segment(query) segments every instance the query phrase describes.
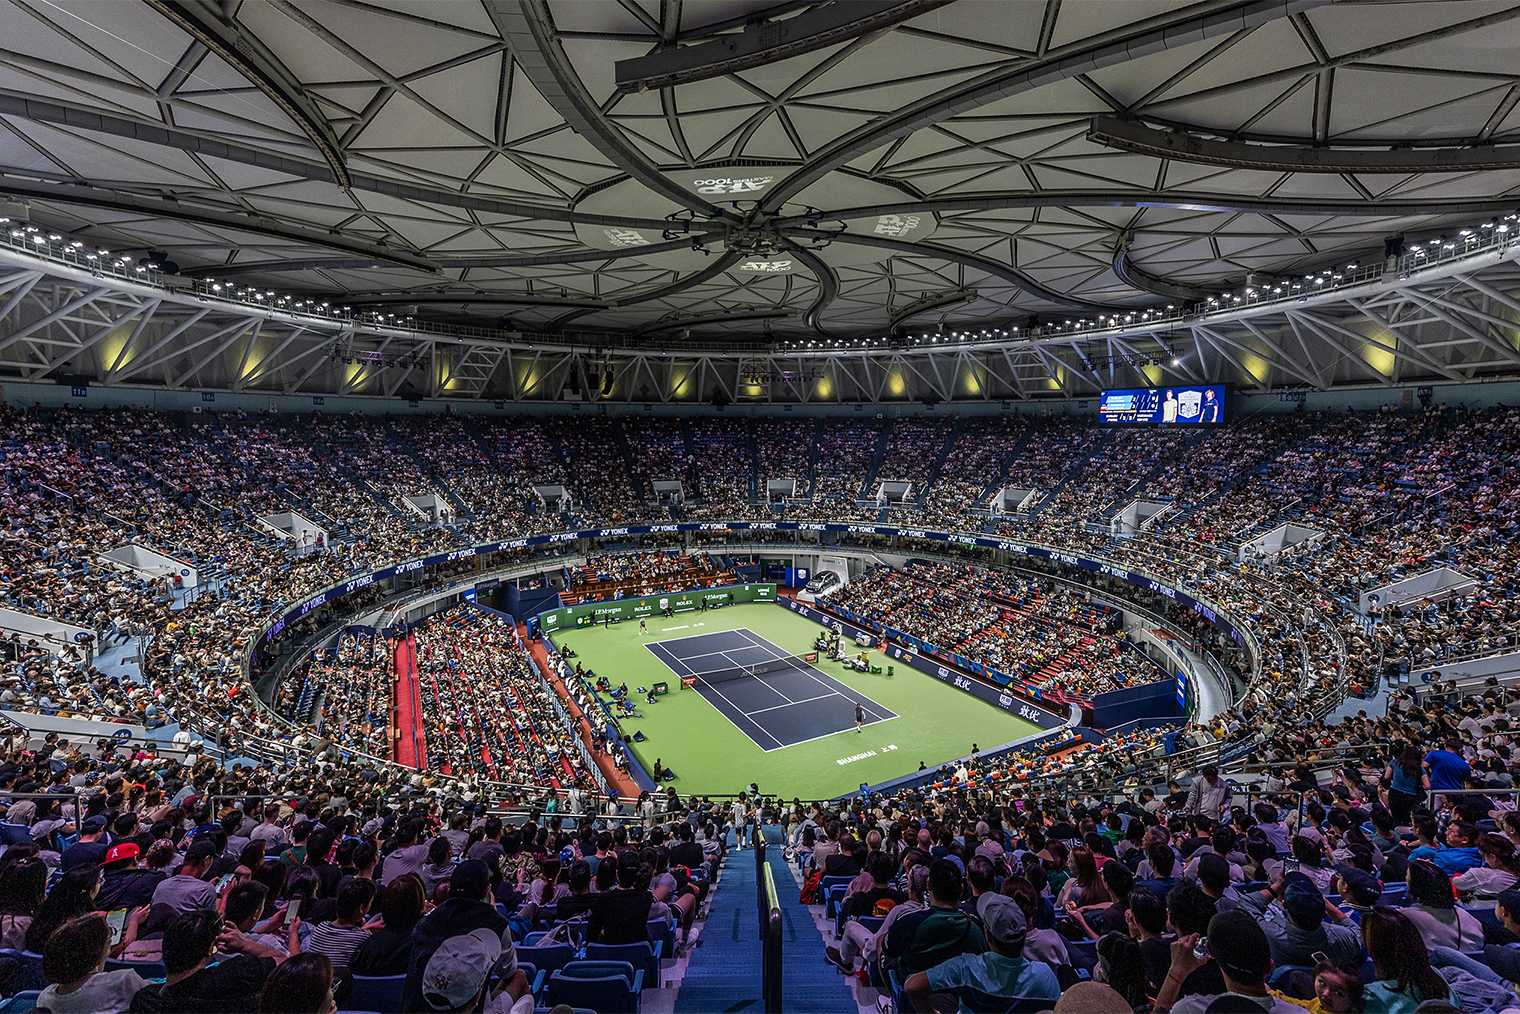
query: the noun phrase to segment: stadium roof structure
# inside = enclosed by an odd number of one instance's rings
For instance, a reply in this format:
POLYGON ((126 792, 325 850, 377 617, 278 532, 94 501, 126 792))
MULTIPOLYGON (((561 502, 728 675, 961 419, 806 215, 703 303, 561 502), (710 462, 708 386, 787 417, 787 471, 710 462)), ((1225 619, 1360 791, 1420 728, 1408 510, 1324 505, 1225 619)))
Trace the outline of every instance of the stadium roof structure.
POLYGON ((0 378, 279 392, 510 399, 881 401, 1065 397, 1139 383, 1231 382, 1246 390, 1520 377, 1520 75, 1520 4, 1487 0, 1124 0, 772 0, 122 0, 113 3, 7 0, 0 24, 0 378))

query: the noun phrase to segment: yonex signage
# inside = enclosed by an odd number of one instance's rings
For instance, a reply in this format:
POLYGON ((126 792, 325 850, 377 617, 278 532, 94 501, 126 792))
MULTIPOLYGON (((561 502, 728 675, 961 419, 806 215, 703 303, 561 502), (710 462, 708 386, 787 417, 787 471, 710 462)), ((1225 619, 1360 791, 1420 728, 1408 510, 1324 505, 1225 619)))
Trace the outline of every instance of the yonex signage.
MULTIPOLYGON (((759 522, 735 521, 653 526, 646 525, 552 533, 511 540, 512 547, 567 543, 574 540, 649 534, 657 531, 731 531, 740 533, 755 530, 853 533, 909 537, 931 542, 955 543, 1011 552, 1062 563, 1111 576, 1162 595, 1194 611, 1239 643, 1245 644, 1248 637, 1228 619, 1218 614, 1213 603, 1205 602, 1142 573, 1118 567, 1107 561, 1084 557, 1046 547, 983 537, 967 538, 962 534, 883 526, 806 522, 759 522)), ((289 620, 304 616, 319 606, 370 583, 431 566, 498 551, 503 543, 489 543, 466 549, 437 554, 385 568, 325 590, 292 607, 274 621, 264 636, 266 640, 283 630, 289 620)))

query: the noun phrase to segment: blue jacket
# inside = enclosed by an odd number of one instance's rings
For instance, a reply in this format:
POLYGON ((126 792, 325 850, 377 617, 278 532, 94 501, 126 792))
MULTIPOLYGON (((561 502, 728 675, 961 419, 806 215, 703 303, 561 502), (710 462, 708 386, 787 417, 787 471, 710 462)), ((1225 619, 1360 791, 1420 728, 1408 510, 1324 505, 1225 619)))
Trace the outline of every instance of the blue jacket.
POLYGON ((1456 876, 1474 867, 1481 866, 1483 862, 1482 854, 1475 848, 1456 848, 1452 847, 1432 848, 1426 845, 1411 851, 1409 857, 1410 861, 1429 860, 1449 876, 1456 876))

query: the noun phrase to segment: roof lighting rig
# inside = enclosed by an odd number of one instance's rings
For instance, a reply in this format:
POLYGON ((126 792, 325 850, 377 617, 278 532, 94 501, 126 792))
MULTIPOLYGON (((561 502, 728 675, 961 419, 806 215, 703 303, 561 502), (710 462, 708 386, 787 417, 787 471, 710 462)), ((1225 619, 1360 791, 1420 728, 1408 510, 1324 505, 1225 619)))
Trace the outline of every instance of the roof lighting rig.
MULTIPOLYGON (((1300 302, 1378 280, 1408 281, 1412 272, 1484 251, 1520 246, 1520 214, 1509 214, 1404 246, 1402 237, 1389 237, 1383 257, 1355 261, 1292 278, 1253 280, 1195 303, 1105 311, 1090 317, 1066 317, 1053 321, 926 330, 894 330, 882 334, 850 337, 810 336, 773 340, 768 329, 762 344, 770 352, 794 355, 833 355, 868 354, 890 349, 926 349, 1080 337, 1098 334, 1145 334, 1220 314, 1291 301, 1300 302)), ((460 327, 377 310, 358 311, 334 297, 289 292, 218 278, 212 273, 175 274, 176 264, 159 250, 135 261, 130 256, 20 220, 0 216, 0 245, 90 271, 93 277, 154 286, 195 296, 202 302, 216 301, 280 313, 325 319, 349 327, 405 330, 433 336, 562 343, 563 336, 481 327, 460 327)), ((759 226, 730 230, 724 241, 727 249, 764 257, 784 250, 789 242, 764 221, 759 226)), ((620 347, 633 339, 610 332, 599 344, 620 347)), ((647 336, 639 340, 640 348, 653 344, 647 336)))

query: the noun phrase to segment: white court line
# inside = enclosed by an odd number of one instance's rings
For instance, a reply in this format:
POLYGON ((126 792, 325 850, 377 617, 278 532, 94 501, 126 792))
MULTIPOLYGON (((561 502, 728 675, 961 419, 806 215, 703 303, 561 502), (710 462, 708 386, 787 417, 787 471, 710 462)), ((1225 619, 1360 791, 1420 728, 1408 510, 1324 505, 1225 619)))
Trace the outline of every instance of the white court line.
POLYGON ((736 628, 729 630, 711 631, 699 634, 682 636, 684 637, 665 639, 657 643, 674 644, 687 640, 720 636, 727 633, 742 633, 745 628, 736 628))
MULTIPOLYGON (((715 655, 725 655, 729 651, 750 649, 751 645, 743 645, 732 649, 728 649, 690 654, 685 654, 681 656, 684 659, 696 659, 708 657, 715 655)), ((657 642, 655 643, 666 644, 673 643, 668 641, 657 642)))
MULTIPOLYGON (((768 673, 763 674, 749 674, 754 678, 788 704, 799 703, 793 701, 786 695, 763 679, 764 675, 771 675, 768 673)), ((724 651, 724 657, 730 662, 732 666, 742 668, 747 664, 756 664, 754 663, 740 663, 736 662, 724 651)), ((746 646, 738 649, 730 649, 733 650, 749 650, 750 646, 746 646)), ((749 712, 745 714, 754 714, 759 712, 749 712)), ((716 671, 724 671, 722 670, 713 670, 716 671)))
MULTIPOLYGON (((832 733, 828 733, 793 743, 787 745, 790 746, 795 746, 819 740, 841 735, 847 735, 851 730, 849 727, 832 733)), ((881 724, 888 721, 894 720, 903 716, 895 716, 891 719, 883 718, 879 718, 875 721, 863 724, 863 729, 867 729, 877 724, 881 724)))
MULTIPOLYGON (((842 694, 837 690, 832 688, 817 675, 817 670, 806 673, 816 682, 835 695, 844 697, 853 703, 861 702, 867 713, 875 716, 878 721, 882 721, 891 720, 880 714, 873 712, 871 708, 864 705, 863 702, 868 700, 877 707, 883 707, 877 702, 876 702, 867 695, 862 693, 857 696, 854 694, 842 694)), ((852 690, 847 684, 840 683, 836 680, 836 684, 852 690)))
POLYGON ((751 717, 769 711, 791 706, 796 704, 811 703, 816 701, 825 700, 833 696, 839 696, 834 693, 830 693, 813 698, 809 698, 798 701, 789 701, 787 704, 759 709, 755 711, 747 712, 747 717, 751 717))
POLYGON ((674 671, 679 678, 682 674, 674 669, 674 665, 678 664, 687 670, 685 676, 699 676, 699 672, 693 669, 682 659, 667 651, 668 659, 654 650, 661 642, 652 643, 646 643, 642 645, 648 650, 663 664, 674 671))
MULTIPOLYGON (((765 752, 783 748, 781 741, 756 721, 753 725, 777 745, 772 748, 766 748, 753 737, 749 732, 739 725, 725 712, 714 705, 714 709, 740 733, 765 752)), ((656 642, 652 643, 645 643, 644 647, 661 662, 674 671, 673 663, 679 664, 688 671, 686 675, 701 677, 703 673, 693 669, 683 658, 678 657, 667 648, 664 652, 669 656, 668 660, 655 650, 656 647, 670 642, 656 642)), ((749 714, 716 689, 716 685, 704 683, 703 686, 713 690, 736 714, 748 719, 749 714)), ((785 700, 785 696, 776 692, 785 700)))
MULTIPOLYGON (((779 749, 785 746, 779 739, 758 723, 754 723, 755 727, 776 743, 776 747, 768 749, 762 746, 751 735, 720 709, 714 707, 716 711, 732 724, 740 733, 750 739, 765 752, 771 752, 771 749, 779 749)), ((721 698, 738 714, 743 717, 748 718, 749 714, 735 704, 724 695, 712 684, 703 684, 706 688, 711 690, 721 698)))
MULTIPOLYGON (((790 703, 749 713, 738 706, 719 690, 716 684, 704 683, 700 686, 710 689, 728 705, 737 714, 752 721, 756 729, 772 740, 777 745, 768 749, 758 742, 752 734, 736 723, 730 715, 714 705, 714 709, 738 731, 763 751, 767 753, 848 733, 850 729, 846 728, 792 743, 784 743, 763 725, 753 720, 752 716, 768 711, 786 707, 800 703, 810 703, 836 696, 843 697, 853 705, 856 701, 871 700, 867 695, 856 697, 842 693, 819 678, 821 672, 809 663, 803 671, 829 693, 816 697, 793 702, 773 686, 766 683, 767 688, 790 703)), ((722 632, 742 634, 749 643, 729 651, 762 648, 772 651, 781 651, 779 647, 768 641, 756 641, 753 633, 746 628, 722 632)), ((683 658, 677 656, 666 647, 666 652, 671 656, 670 661, 679 663, 687 670, 687 674, 700 677, 706 673, 694 669, 687 663, 687 658, 700 658, 706 655, 721 654, 731 663, 726 651, 710 652, 683 658)), ((902 717, 894 714, 891 718, 887 718, 868 707, 866 711, 874 720, 864 724, 863 729, 902 717)), ((657 658, 669 665, 654 649, 657 644, 667 646, 673 643, 691 638, 676 638, 644 645, 657 658)), ((792 657, 783 651, 780 655, 773 655, 774 658, 792 657)), ((764 682, 763 676, 768 674, 763 674, 754 677, 764 682)), ((711 634, 690 635, 697 637, 711 636, 711 634)), ((872 705, 882 707, 879 703, 872 700, 872 705)), ((847 685, 837 684, 848 689, 847 685)), ((833 678, 823 674, 827 678, 833 678)))
MULTIPOLYGON (((878 708, 883 707, 865 694, 855 695, 841 693, 836 687, 842 686, 851 689, 845 684, 840 683, 818 669, 810 663, 805 663, 806 668, 800 670, 829 692, 822 697, 814 698, 808 700, 820 700, 828 696, 840 696, 850 701, 852 705, 861 701, 868 715, 872 715, 878 722, 892 720, 874 711, 869 707, 864 706, 863 701, 868 700, 878 708), (820 675, 834 682, 834 687, 823 680, 820 675)), ((775 646, 771 642, 757 643, 752 640, 752 644, 757 647, 773 647, 779 650, 779 646, 775 646)), ((739 631, 743 633, 752 639, 755 635, 745 627, 739 631)), ((782 657, 791 657, 783 655, 782 657)))

